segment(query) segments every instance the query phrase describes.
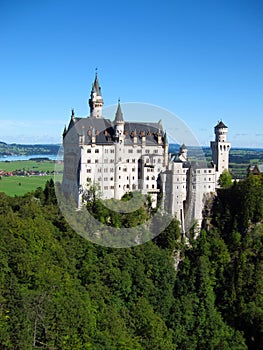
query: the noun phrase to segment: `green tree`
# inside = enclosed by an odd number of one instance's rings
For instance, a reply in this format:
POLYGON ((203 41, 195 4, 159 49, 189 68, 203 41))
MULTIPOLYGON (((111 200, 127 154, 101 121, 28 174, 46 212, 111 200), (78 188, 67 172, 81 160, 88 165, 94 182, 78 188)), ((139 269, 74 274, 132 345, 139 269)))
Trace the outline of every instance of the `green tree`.
POLYGON ((221 188, 227 188, 231 186, 232 184, 232 177, 229 171, 225 169, 222 174, 221 174, 219 178, 218 183, 219 184, 221 188))

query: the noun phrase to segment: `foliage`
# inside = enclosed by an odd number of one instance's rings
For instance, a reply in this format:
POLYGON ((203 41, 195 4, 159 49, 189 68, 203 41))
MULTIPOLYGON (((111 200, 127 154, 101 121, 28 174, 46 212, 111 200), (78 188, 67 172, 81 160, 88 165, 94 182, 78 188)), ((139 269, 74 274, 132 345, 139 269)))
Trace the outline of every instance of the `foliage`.
MULTIPOLYGON (((180 241, 180 231, 176 220, 159 236, 143 245, 122 249, 108 248, 93 244, 76 234, 66 223, 57 206, 53 182, 49 180, 44 190, 38 188, 34 193, 12 198, 0 192, 0 348, 4 350, 67 349, 117 350, 230 349, 262 349, 263 337, 263 279, 263 198, 262 194, 263 182, 261 177, 251 177, 219 192, 212 211, 212 227, 209 232, 203 230, 197 239, 186 245, 180 241)), ((114 225, 137 225, 151 215, 147 202, 140 206, 135 216, 128 212, 116 217, 96 199, 88 205, 101 221, 109 223, 108 216, 114 225)), ((132 198, 128 195, 121 202, 107 203, 120 208, 132 198)), ((140 200, 135 193, 135 206, 140 200)))
POLYGON ((227 188, 231 186, 232 184, 232 177, 229 171, 225 169, 222 174, 221 174, 219 178, 218 183, 219 184, 221 188, 227 188))

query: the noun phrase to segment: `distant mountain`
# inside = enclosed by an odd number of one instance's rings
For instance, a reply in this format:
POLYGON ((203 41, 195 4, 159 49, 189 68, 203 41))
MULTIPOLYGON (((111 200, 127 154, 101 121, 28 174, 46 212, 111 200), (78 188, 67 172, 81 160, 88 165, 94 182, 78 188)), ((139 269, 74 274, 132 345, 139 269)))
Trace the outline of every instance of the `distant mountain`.
POLYGON ((34 154, 43 155, 41 154, 50 155, 57 154, 59 150, 60 146, 61 145, 55 144, 34 144, 29 145, 19 144, 12 143, 14 144, 7 144, 4 142, 0 142, 0 156, 21 155, 36 155, 34 154))

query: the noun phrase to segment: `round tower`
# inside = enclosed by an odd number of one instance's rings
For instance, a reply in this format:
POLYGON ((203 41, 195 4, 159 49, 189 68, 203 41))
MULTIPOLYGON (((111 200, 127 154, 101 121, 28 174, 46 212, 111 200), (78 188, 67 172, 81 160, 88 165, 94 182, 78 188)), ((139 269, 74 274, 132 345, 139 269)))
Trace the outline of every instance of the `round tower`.
POLYGON ((228 127, 221 121, 215 126, 214 131, 216 136, 215 141, 218 142, 226 142, 227 135, 228 131, 228 127))
POLYGON ((212 160, 216 168, 217 176, 217 180, 224 170, 228 170, 229 164, 229 152, 231 147, 231 143, 226 141, 228 140, 227 139, 228 127, 221 121, 215 126, 214 130, 215 134, 215 141, 212 141, 211 144, 212 156, 212 160))

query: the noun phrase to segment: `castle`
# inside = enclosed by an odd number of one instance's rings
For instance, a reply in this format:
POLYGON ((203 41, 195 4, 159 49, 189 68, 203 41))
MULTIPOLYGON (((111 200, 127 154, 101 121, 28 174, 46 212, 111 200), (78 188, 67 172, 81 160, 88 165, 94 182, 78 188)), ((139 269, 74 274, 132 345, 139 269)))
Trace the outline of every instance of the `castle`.
POLYGON ((64 129, 63 136, 64 160, 64 168, 62 186, 65 195, 72 195, 78 207, 82 206, 84 200, 89 200, 90 193, 89 189, 92 184, 96 184, 101 192, 102 199, 116 198, 121 199, 124 194, 131 191, 138 191, 146 195, 151 195, 153 206, 157 205, 157 199, 161 198, 160 206, 164 210, 177 217, 181 224, 182 232, 194 220, 200 224, 202 220, 202 213, 206 200, 215 193, 219 177, 223 171, 228 169, 229 152, 231 146, 227 139, 228 128, 221 120, 215 127, 215 140, 211 142, 212 158, 212 163, 194 161, 190 162, 187 155, 187 148, 183 143, 178 154, 168 154, 168 139, 161 122, 130 122, 125 120, 119 100, 114 120, 105 119, 102 114, 104 101, 102 95, 97 73, 96 74, 89 101, 90 115, 84 118, 76 117, 73 109, 68 127, 64 129))

